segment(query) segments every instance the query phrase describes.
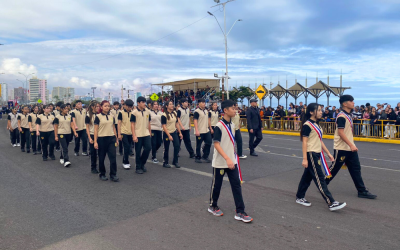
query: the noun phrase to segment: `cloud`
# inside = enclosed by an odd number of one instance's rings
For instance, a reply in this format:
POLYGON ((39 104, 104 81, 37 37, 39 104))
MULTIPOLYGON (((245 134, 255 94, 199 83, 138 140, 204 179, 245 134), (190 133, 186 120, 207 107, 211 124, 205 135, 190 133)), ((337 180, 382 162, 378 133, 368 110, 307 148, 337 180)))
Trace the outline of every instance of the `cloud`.
POLYGON ((37 73, 37 70, 35 66, 30 64, 30 65, 22 63, 20 58, 6 58, 2 60, 2 62, 0 66, 0 72, 5 72, 14 74, 18 74, 19 72, 25 74, 37 73))

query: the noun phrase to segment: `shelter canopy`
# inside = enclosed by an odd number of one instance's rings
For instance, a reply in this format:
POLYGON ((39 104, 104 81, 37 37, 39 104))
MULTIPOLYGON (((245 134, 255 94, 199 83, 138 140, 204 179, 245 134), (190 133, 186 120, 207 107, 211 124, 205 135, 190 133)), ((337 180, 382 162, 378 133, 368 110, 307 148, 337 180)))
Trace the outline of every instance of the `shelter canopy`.
POLYGON ((274 96, 279 99, 286 93, 286 89, 284 88, 279 84, 277 86, 270 90, 270 94, 274 96))
POLYGON ((287 90, 287 91, 292 97, 297 98, 303 94, 308 91, 307 88, 306 88, 299 83, 297 83, 288 89, 287 90))
POLYGON ((326 92, 332 93, 335 95, 337 95, 328 85, 321 81, 320 81, 316 83, 315 84, 308 88, 308 90, 313 97, 317 98, 321 96, 326 92))
POLYGON ((219 92, 220 86, 220 80, 218 79, 210 79, 192 78, 194 79, 190 79, 177 81, 162 83, 154 84, 152 85, 161 86, 172 86, 174 92, 175 91, 194 90, 201 89, 205 89, 207 86, 211 88, 215 88, 217 92, 219 92))

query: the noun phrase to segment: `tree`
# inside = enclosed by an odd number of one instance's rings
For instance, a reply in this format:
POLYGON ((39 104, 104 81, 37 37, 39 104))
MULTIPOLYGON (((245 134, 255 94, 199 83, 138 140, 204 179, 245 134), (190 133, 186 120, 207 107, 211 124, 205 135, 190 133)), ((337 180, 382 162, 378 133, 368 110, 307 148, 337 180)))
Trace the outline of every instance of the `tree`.
POLYGON ((57 102, 59 101, 59 96, 57 95, 53 97, 54 101, 57 102))

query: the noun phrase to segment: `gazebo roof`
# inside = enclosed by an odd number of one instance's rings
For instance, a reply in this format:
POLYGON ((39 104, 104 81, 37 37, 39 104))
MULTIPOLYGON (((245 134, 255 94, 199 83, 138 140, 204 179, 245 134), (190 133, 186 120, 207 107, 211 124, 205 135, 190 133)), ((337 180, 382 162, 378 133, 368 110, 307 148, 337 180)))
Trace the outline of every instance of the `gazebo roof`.
POLYGON ((305 93, 303 92, 308 92, 307 88, 306 88, 299 83, 297 83, 288 89, 287 90, 287 91, 292 97, 297 98, 303 94, 305 93))
POLYGON ((288 91, 279 84, 278 85, 270 90, 269 93, 279 99, 288 91))
POLYGON ((313 97, 318 98, 324 94, 324 93, 329 92, 335 94, 333 95, 337 95, 328 85, 321 81, 318 82, 310 87, 308 89, 309 92, 313 97))

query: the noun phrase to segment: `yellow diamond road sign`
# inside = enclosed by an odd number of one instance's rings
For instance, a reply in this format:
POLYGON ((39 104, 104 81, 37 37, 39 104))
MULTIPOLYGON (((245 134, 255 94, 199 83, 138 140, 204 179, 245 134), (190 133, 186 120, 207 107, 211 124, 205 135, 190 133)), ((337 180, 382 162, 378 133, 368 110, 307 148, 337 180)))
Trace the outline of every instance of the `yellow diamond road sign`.
POLYGON ((257 97, 258 95, 259 100, 263 99, 267 93, 267 92, 264 86, 260 85, 257 89, 256 92, 257 97))
POLYGON ((156 101, 160 98, 159 97, 156 93, 153 93, 150 97, 151 100, 156 101))

